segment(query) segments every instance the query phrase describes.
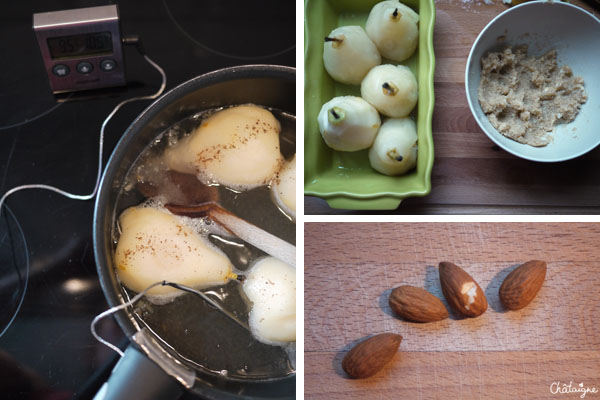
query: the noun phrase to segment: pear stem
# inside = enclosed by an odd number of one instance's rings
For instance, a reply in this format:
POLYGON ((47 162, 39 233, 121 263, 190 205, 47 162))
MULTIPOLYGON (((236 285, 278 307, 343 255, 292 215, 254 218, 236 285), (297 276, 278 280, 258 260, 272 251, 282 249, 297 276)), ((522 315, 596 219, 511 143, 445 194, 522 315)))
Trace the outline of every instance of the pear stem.
POLYGON ((330 123, 336 125, 342 122, 345 118, 345 111, 342 109, 338 107, 332 107, 332 108, 328 110, 328 119, 330 123))
POLYGON ((396 148, 393 149, 389 151, 388 150, 387 156, 391 159, 400 162, 403 160, 403 156, 400 154, 398 152, 396 148))
POLYGON ((338 35, 338 37, 325 37, 325 43, 330 42, 332 42, 332 47, 335 48, 336 48, 342 45, 345 38, 345 36, 343 35, 338 35))
POLYGON ((398 93, 398 88, 394 85, 390 83, 386 82, 382 85, 383 92, 385 95, 392 96, 396 95, 397 91, 398 93))

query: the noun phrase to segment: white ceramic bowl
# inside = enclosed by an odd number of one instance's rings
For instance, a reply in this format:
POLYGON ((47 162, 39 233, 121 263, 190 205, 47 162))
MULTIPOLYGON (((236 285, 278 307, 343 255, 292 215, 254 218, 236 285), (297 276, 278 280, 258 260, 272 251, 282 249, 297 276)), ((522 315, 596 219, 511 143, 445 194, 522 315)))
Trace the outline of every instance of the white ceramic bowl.
POLYGON ((522 158, 542 162, 556 162, 571 159, 584 154, 600 144, 600 20, 581 8, 567 3, 547 1, 534 1, 515 6, 498 15, 481 32, 474 43, 467 62, 465 81, 467 97, 470 108, 478 124, 491 140, 507 151, 522 158), (483 112, 479 103, 477 94, 481 71, 481 57, 489 51, 520 44, 529 44, 529 54, 537 56, 556 48, 559 65, 567 64, 571 67, 575 75, 583 77, 588 98, 575 120, 568 124, 558 125, 552 135, 555 139, 545 147, 534 147, 516 142, 502 135, 492 126, 483 112))

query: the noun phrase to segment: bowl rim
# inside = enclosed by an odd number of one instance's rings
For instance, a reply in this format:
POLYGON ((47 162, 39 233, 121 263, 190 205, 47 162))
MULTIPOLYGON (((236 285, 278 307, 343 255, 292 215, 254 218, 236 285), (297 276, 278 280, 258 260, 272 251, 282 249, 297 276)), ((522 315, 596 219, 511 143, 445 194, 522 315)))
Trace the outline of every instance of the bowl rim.
POLYGON ((565 161, 580 157, 596 148, 600 143, 600 135, 595 144, 576 153, 561 157, 541 159, 533 156, 523 154, 512 148, 507 147, 493 135, 495 131, 498 135, 502 135, 494 128, 494 132, 489 132, 480 121, 475 111, 477 99, 472 100, 469 90, 469 71, 473 61, 473 54, 475 49, 492 25, 507 14, 514 12, 518 12, 521 8, 536 6, 540 4, 547 4, 562 7, 569 7, 585 14, 593 19, 600 25, 600 19, 588 11, 578 6, 566 2, 549 0, 536 0, 520 4, 507 9, 496 16, 481 30, 471 47, 467 61, 465 71, 465 90, 469 107, 472 114, 479 127, 486 135, 491 140, 502 149, 518 157, 532 161, 548 163, 565 161))

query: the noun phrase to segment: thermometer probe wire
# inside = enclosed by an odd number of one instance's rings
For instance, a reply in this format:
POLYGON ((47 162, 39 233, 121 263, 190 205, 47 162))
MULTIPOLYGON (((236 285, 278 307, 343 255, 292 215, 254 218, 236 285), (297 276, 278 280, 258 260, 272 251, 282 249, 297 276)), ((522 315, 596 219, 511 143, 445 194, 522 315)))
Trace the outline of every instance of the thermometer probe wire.
POLYGON ((148 291, 157 286, 170 286, 179 290, 195 294, 200 297, 214 308, 218 310, 233 321, 248 331, 250 330, 248 324, 242 321, 234 314, 226 309, 199 290, 180 284, 163 280, 152 284, 129 300, 116 306, 112 307, 97 315, 93 320, 90 326, 91 333, 97 341, 112 349, 122 357, 125 353, 116 346, 103 338, 99 335, 96 329, 96 326, 100 320, 119 311, 131 306, 148 293, 148 291))
POLYGON ((52 191, 71 199, 78 200, 89 200, 95 197, 99 188, 99 184, 102 176, 103 164, 102 160, 104 143, 105 129, 108 123, 120 108, 126 104, 134 101, 143 100, 152 100, 157 98, 163 93, 166 86, 166 75, 163 69, 146 55, 144 55, 145 60, 160 72, 162 78, 162 82, 160 87, 157 92, 151 95, 136 97, 124 100, 117 105, 106 118, 103 122, 100 131, 98 158, 98 167, 95 185, 91 193, 82 195, 71 193, 56 187, 44 184, 28 184, 15 187, 7 191, 0 199, 0 212, 4 203, 9 196, 19 191, 33 189, 39 189, 52 191))
MULTIPOLYGON (((103 164, 102 160, 105 134, 105 129, 108 123, 120 108, 126 104, 134 101, 143 100, 153 100, 159 97, 163 93, 166 86, 166 74, 162 68, 145 54, 138 38, 128 38, 131 42, 125 44, 135 44, 137 49, 150 65, 152 66, 160 73, 162 80, 160 87, 154 94, 127 99, 119 103, 111 112, 102 123, 100 131, 98 157, 98 167, 96 181, 93 189, 91 193, 82 195, 74 194, 53 186, 44 184, 28 184, 15 187, 7 191, 0 199, 0 215, 2 211, 2 207, 9 196, 17 192, 25 190, 34 189, 49 190, 71 199, 83 201, 93 199, 97 194, 103 171, 103 164)), ((6 332, 18 313, 26 293, 29 269, 25 277, 24 284, 18 304, 6 327, 0 333, 0 337, 6 332)), ((13 214, 16 223, 18 223, 13 214)))

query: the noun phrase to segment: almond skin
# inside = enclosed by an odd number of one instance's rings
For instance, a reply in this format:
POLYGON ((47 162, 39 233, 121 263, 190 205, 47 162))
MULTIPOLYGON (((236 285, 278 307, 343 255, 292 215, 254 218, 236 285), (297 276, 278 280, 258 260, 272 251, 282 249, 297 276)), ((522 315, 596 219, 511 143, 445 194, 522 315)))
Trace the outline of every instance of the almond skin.
POLYGON ((408 320, 418 322, 428 322, 439 321, 448 318, 448 312, 441 300, 427 291, 421 288, 407 285, 403 285, 394 289, 390 294, 389 305, 394 312, 401 317, 408 320))
POLYGON ((357 379, 367 378, 374 375, 384 367, 395 355, 402 339, 402 336, 390 333, 385 333, 373 336, 361 342, 351 349, 345 356, 342 362, 342 369, 351 377, 357 379))
POLYGON ((451 262, 441 262, 439 265, 439 271, 440 281, 443 293, 450 306, 456 311, 461 314, 468 317, 477 317, 483 314, 487 310, 488 304, 484 292, 474 279, 465 271, 451 262))
POLYGON ((518 310, 524 308, 534 299, 541 288, 545 279, 547 268, 546 262, 537 260, 533 260, 525 263, 516 268, 506 277, 499 290, 499 296, 502 303, 508 310, 518 310))

